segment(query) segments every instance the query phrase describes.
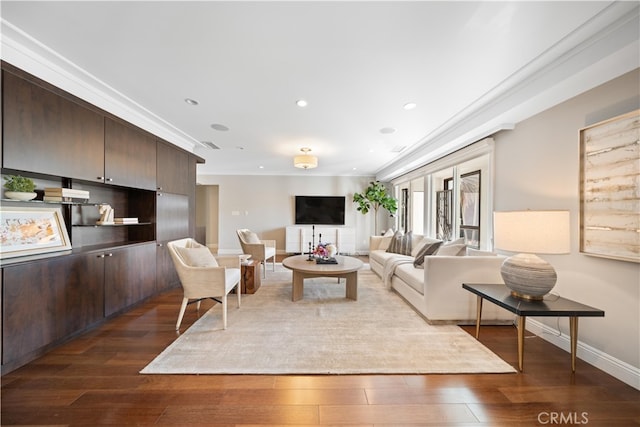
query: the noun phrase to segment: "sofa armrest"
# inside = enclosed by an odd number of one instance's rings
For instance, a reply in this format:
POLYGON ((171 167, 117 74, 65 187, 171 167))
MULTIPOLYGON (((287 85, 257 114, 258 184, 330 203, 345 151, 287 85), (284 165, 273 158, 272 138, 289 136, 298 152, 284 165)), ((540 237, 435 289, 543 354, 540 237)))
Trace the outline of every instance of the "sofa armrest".
POLYGON ((475 318, 476 308, 476 300, 471 293, 462 288, 462 283, 504 283, 500 273, 502 263, 506 257, 500 256, 426 256, 424 263, 424 281, 425 315, 431 320, 466 320, 475 318))

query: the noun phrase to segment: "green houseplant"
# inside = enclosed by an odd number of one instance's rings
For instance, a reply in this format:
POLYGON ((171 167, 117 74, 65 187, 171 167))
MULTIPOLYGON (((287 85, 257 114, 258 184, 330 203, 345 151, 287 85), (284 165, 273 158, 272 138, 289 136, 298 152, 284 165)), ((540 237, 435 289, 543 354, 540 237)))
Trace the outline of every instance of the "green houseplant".
POLYGON ((5 197, 17 200, 30 200, 36 197, 37 194, 34 191, 36 186, 32 179, 18 175, 9 175, 4 177, 5 181, 4 187, 5 189, 5 197))
POLYGON ((378 181, 370 182, 370 185, 366 188, 362 194, 356 192, 353 197, 353 202, 358 204, 357 209, 365 216, 372 208, 374 212, 374 225, 375 229, 374 233, 378 233, 377 218, 378 211, 380 207, 386 210, 393 216, 397 210, 397 200, 390 195, 384 185, 378 181))

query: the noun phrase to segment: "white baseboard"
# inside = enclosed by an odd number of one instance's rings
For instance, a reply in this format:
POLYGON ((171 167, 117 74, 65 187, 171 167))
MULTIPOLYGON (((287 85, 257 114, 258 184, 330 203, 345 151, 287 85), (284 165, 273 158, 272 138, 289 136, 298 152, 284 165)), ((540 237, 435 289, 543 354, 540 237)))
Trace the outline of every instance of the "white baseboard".
MULTIPOLYGON (((608 354, 586 344, 582 343, 578 340, 576 357, 592 365, 636 389, 640 390, 640 369, 630 365, 613 357, 608 354)), ((527 319, 526 326, 526 330, 530 331, 543 339, 570 353, 570 336, 533 319, 527 319)))

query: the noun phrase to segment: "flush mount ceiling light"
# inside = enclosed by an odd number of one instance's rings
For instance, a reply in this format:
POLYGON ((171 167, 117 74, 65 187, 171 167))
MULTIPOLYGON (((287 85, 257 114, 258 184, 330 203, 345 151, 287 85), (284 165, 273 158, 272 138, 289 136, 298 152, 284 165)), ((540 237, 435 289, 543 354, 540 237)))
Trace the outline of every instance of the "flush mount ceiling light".
POLYGON ((408 110, 412 110, 412 109, 416 108, 417 104, 413 102, 409 102, 405 104, 404 104, 403 108, 408 111, 408 110))
POLYGON ((299 150, 305 154, 294 157, 294 165, 296 168, 309 169, 317 167, 318 163, 317 157, 308 154, 311 150, 310 148, 304 147, 299 150))
POLYGON ((385 134, 392 134, 396 132, 396 129, 392 127, 387 127, 380 129, 380 133, 385 134))
POLYGON ((184 102, 190 105, 195 106, 199 104, 196 100, 189 98, 185 98, 184 102))
POLYGON ((303 108, 307 106, 308 105, 307 101, 303 99, 300 99, 296 101, 296 105, 299 107, 303 108))
POLYGON ((215 129, 213 130, 224 131, 228 131, 229 129, 227 126, 220 124, 215 123, 211 125, 211 128, 215 129))

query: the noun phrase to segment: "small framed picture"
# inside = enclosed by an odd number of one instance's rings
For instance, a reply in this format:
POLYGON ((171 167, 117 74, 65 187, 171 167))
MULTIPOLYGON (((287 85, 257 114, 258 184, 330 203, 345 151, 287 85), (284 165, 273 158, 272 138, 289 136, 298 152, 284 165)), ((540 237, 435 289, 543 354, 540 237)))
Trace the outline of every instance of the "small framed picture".
POLYGON ((43 208, 39 207, 12 207, 0 206, 0 259, 68 250, 72 248, 71 244, 60 208, 52 207, 43 208))

